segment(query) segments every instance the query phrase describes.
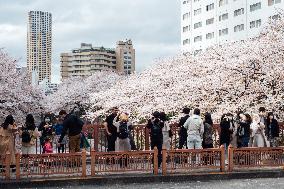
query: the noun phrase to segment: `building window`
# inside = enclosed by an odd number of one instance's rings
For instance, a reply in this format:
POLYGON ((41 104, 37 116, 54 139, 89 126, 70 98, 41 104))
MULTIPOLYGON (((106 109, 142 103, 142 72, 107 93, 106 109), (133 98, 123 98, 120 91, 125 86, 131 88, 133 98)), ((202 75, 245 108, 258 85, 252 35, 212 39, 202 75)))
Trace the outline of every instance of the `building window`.
POLYGON ((250 28, 259 28, 261 25, 261 19, 257 19, 259 20, 251 21, 250 24, 250 28))
POLYGON ((183 4, 187 4, 188 2, 188 0, 184 1, 183 0, 183 4))
POLYGON ((183 32, 188 32, 190 30, 189 26, 185 26, 184 28, 183 26, 183 32))
POLYGON ((228 13, 226 13, 219 16, 219 21, 227 20, 228 18, 228 13))
POLYGON ((228 4, 228 0, 219 0, 219 7, 223 6, 227 4, 228 4))
POLYGON ((244 8, 240 8, 242 9, 238 9, 234 11, 234 15, 235 17, 240 15, 244 14, 244 8))
POLYGON ((211 4, 206 6, 206 11, 209 11, 214 9, 214 3, 211 4))
POLYGON ((202 36, 198 36, 194 37, 194 42, 197 42, 202 41, 202 36))
POLYGON ((228 28, 224 28, 226 29, 219 30, 219 36, 223 36, 228 35, 228 28))
POLYGON ((273 20, 277 20, 280 19, 280 15, 278 14, 268 17, 273 20))
POLYGON ((250 12, 257 11, 255 10, 261 9, 261 2, 260 2, 250 5, 250 12))
POLYGON ((272 5, 281 3, 281 0, 268 0, 268 6, 272 6, 272 5))
POLYGON ((214 32, 210 32, 212 33, 207 33, 206 35, 206 39, 210 39, 214 38, 214 32))
POLYGON ((244 24, 240 24, 242 25, 236 25, 234 28, 234 32, 237 32, 245 30, 244 29, 244 24))
POLYGON ((199 2, 201 0, 194 0, 194 2, 199 2))
POLYGON ((185 39, 184 41, 183 39, 183 45, 186 45, 190 43, 190 40, 189 39, 185 39))
POLYGON ((194 10, 194 15, 198 15, 201 14, 201 8, 194 10))
POLYGON ((202 27, 202 22, 199 22, 194 24, 194 29, 196 29, 202 27))
POLYGON ((195 56, 203 50, 201 49, 197 50, 194 51, 194 56, 195 56))
POLYGON ((207 19, 206 21, 206 25, 209 25, 214 23, 214 18, 210 18, 212 19, 207 19))
POLYGON ((189 13, 185 13, 184 15, 183 13, 183 20, 188 19, 189 15, 189 13))

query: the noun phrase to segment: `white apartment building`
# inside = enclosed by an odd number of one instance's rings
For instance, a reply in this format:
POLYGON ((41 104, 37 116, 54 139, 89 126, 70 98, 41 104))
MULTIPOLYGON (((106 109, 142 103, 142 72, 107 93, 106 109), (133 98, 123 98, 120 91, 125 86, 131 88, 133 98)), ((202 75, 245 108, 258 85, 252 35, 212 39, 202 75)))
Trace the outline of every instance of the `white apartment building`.
POLYGON ((276 19, 279 17, 278 12, 279 9, 284 9, 284 0, 181 0, 181 43, 182 51, 186 52, 190 51, 196 53, 206 48, 215 44, 221 44, 235 41, 242 40, 256 36, 270 19, 276 19))
POLYGON ((40 82, 46 79, 50 82, 51 80, 51 61, 52 39, 52 17, 51 13, 39 11, 30 11, 28 14, 27 40, 27 67, 30 78, 32 78, 32 73, 35 72, 37 73, 34 79, 40 82))

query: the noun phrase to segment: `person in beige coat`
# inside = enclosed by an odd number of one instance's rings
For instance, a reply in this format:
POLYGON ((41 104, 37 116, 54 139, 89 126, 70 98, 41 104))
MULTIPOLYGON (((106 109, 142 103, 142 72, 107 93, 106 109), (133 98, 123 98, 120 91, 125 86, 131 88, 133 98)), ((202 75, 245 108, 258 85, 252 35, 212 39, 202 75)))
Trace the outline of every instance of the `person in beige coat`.
POLYGON ((6 153, 10 153, 11 157, 11 162, 10 164, 13 169, 12 171, 15 171, 15 145, 14 140, 16 132, 17 134, 18 129, 15 123, 14 119, 12 115, 8 115, 3 123, 0 128, 0 156, 4 157, 6 153))

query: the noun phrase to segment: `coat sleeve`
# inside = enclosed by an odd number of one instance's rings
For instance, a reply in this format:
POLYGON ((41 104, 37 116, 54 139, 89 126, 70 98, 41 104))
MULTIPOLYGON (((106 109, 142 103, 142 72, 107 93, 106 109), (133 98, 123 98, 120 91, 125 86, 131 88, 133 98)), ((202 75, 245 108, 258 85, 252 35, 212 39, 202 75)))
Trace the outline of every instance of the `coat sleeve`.
POLYGON ((187 131, 189 126, 190 121, 189 117, 185 122, 183 126, 187 131))
POLYGON ((200 132, 201 138, 203 138, 204 128, 204 124, 202 120, 201 119, 201 123, 200 132))
POLYGON ((148 120, 148 122, 146 126, 149 130, 150 129, 152 128, 152 124, 151 120, 148 120))

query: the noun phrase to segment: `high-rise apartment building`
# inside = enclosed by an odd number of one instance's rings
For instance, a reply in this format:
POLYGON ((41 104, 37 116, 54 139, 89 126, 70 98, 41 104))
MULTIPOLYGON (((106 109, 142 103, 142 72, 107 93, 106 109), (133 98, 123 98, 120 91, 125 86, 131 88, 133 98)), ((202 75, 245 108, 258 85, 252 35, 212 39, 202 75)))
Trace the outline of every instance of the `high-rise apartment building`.
POLYGON ((74 49, 69 53, 61 53, 61 76, 63 80, 69 77, 76 76, 89 76, 98 71, 105 70, 113 70, 119 73, 123 73, 127 75, 133 73, 135 70, 135 51, 131 39, 126 41, 118 41, 115 50, 114 48, 94 47, 90 44, 82 43, 80 48, 74 49))
POLYGON ((276 19, 279 17, 277 8, 284 8, 284 0, 181 0, 181 46, 183 51, 190 51, 196 53, 206 48, 215 44, 222 44, 227 42, 231 42, 239 40, 242 40, 256 36, 270 19, 276 19))
POLYGON ((36 72, 35 76, 39 78, 33 78, 33 79, 40 82, 46 79, 50 82, 51 80, 51 69, 52 35, 52 17, 51 13, 39 11, 30 11, 28 14, 28 19, 27 42, 27 67, 30 78, 32 78, 32 73, 36 72))

